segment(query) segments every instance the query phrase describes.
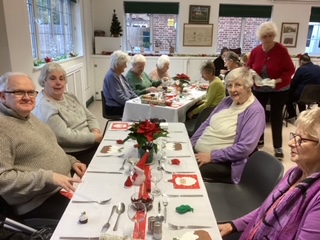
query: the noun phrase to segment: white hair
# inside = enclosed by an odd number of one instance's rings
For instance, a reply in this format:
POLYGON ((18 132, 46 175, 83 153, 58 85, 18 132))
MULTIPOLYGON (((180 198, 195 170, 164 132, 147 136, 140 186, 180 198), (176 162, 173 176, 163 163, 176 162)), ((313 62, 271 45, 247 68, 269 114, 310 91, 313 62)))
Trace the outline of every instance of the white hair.
POLYGON ((156 64, 157 68, 161 69, 163 68, 165 64, 169 64, 170 62, 169 56, 165 55, 161 55, 158 59, 156 64))

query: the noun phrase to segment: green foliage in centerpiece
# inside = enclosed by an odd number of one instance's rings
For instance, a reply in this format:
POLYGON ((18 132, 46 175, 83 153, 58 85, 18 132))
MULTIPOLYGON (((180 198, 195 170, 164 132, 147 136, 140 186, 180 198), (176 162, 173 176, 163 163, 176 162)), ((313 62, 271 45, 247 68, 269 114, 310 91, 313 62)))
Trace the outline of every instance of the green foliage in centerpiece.
POLYGON ((139 148, 148 149, 150 150, 153 147, 156 154, 158 150, 158 146, 154 142, 157 138, 162 137, 167 137, 168 133, 169 132, 165 130, 160 127, 160 123, 157 121, 144 120, 146 121, 141 121, 133 123, 129 129, 128 129, 130 132, 127 137, 123 140, 123 143, 130 139, 136 140, 139 148))

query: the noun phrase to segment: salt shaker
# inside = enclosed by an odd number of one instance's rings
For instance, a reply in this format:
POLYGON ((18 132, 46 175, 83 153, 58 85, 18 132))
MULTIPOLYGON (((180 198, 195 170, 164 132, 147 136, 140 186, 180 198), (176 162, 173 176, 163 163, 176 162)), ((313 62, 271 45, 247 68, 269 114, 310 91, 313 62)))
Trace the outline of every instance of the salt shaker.
POLYGON ((153 232, 153 240, 161 240, 162 238, 162 223, 158 221, 156 221, 155 223, 154 221, 153 232))

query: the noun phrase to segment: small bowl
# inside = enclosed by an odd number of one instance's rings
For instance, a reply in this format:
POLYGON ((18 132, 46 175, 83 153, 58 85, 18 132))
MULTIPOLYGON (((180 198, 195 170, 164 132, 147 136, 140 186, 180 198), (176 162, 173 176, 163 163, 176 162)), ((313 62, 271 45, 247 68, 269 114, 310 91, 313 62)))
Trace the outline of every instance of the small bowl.
POLYGON ((139 198, 139 193, 137 192, 138 193, 134 193, 131 197, 131 202, 136 202, 141 201, 145 206, 147 210, 148 211, 152 209, 153 205, 154 196, 150 193, 148 193, 148 197, 147 199, 141 198, 139 198))

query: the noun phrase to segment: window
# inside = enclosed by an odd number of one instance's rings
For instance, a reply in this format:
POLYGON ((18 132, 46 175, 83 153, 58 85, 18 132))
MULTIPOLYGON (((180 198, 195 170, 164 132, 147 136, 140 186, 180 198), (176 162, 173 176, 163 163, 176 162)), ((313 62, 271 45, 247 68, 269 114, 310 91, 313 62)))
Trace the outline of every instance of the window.
POLYGON ((305 52, 309 54, 311 56, 319 56, 320 54, 320 8, 318 7, 312 7, 311 9, 310 20, 308 28, 308 32, 307 36, 306 47, 305 52))
POLYGON ((175 47, 176 45, 177 34, 176 25, 179 7, 179 3, 170 2, 128 2, 124 1, 124 7, 126 15, 126 49, 132 51, 139 52, 141 47, 145 47, 145 51, 154 51, 155 47, 159 47, 159 50, 163 52, 169 52, 169 47, 175 47))
POLYGON ((160 47, 160 51, 165 51, 169 52, 170 44, 174 46, 176 45, 176 37, 177 33, 175 25, 177 16, 170 14, 138 14, 126 13, 126 22, 127 50, 136 51, 140 51, 140 47, 144 47, 146 51, 151 51, 155 50, 155 47, 160 47))
POLYGON ((248 52, 261 43, 256 36, 256 30, 260 24, 264 22, 269 21, 271 16, 272 6, 268 6, 242 5, 224 4, 220 4, 219 12, 219 16, 217 46, 217 53, 219 53, 223 47, 227 47, 233 49, 241 48, 241 53, 248 52))
POLYGON ((27 6, 29 14, 30 26, 30 33, 32 46, 32 50, 34 59, 39 60, 43 59, 47 57, 58 59, 61 58, 66 58, 72 52, 74 52, 72 24, 71 0, 27 0, 27 6))

